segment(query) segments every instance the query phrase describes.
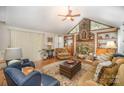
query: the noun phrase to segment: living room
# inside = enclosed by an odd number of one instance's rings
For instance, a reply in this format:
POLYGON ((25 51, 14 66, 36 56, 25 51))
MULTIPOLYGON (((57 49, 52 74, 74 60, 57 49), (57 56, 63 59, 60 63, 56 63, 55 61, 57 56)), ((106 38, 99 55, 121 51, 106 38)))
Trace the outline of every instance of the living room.
POLYGON ((60 6, 62 7, 56 6, 0 6, 0 75, 0 85, 3 86, 124 86, 124 79, 123 81, 124 74, 124 41, 123 35, 124 33, 123 15, 123 7, 117 6, 60 6), (123 19, 118 21, 117 17, 123 19))

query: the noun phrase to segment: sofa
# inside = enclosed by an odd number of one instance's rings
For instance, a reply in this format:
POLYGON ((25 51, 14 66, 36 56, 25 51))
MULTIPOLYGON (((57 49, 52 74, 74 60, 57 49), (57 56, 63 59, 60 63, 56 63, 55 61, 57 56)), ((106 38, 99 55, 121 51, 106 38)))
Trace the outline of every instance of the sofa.
POLYGON ((35 70, 28 74, 29 75, 24 75, 23 71, 22 73, 22 67, 25 66, 20 63, 14 63, 8 66, 4 69, 4 74, 8 85, 11 86, 59 86, 60 84, 60 82, 56 79, 52 77, 45 74, 38 72, 40 71, 35 71, 35 70))
POLYGON ((62 60, 71 58, 71 52, 70 54, 66 48, 56 48, 55 50, 56 56, 57 58, 62 60))
POLYGON ((112 49, 102 48, 97 48, 96 51, 96 55, 106 54, 107 53, 112 54, 116 53, 116 49, 112 49))

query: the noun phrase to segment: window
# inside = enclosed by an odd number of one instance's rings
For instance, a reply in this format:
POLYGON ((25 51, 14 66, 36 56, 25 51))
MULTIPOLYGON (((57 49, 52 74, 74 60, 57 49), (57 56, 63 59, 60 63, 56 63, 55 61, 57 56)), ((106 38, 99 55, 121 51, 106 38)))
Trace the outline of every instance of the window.
POLYGON ((94 22, 96 21, 91 21, 90 24, 90 30, 94 30, 103 29, 109 28, 111 27, 100 23, 94 22))
POLYGON ((79 25, 77 25, 77 26, 72 29, 72 30, 68 32, 68 34, 72 34, 80 32, 79 31, 79 25))

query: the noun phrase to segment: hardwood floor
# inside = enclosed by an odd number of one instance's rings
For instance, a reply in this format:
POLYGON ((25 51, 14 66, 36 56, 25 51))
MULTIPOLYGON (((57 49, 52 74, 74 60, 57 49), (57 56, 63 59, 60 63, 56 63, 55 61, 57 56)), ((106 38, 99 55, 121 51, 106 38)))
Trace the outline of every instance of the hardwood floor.
MULTIPOLYGON (((37 61, 36 64, 36 68, 35 69, 37 70, 42 68, 42 67, 55 62, 58 62, 59 60, 55 58, 50 58, 52 59, 41 60, 37 61)), ((0 69, 0 86, 6 86, 7 84, 5 79, 4 74, 2 69, 0 69)))
POLYGON ((35 63, 39 63, 37 64, 36 65, 36 69, 41 68, 42 68, 42 67, 55 62, 58 62, 59 60, 55 58, 50 58, 52 59, 48 59, 41 61, 35 63))
POLYGON ((2 85, 6 86, 6 82, 3 71, 4 70, 0 69, 0 86, 4 86, 2 85))
MULTIPOLYGON (((52 63, 59 62, 60 60, 56 59, 56 58, 47 59, 47 60, 39 60, 39 61, 34 62, 36 66, 35 70, 40 70, 43 67, 47 65, 52 64, 52 63)), ((6 86, 8 84, 6 83, 6 79, 5 80, 4 74, 2 69, 0 69, 0 86, 6 86)), ((93 62, 92 63, 91 62, 89 64, 93 65, 96 64, 96 62, 93 62)), ((81 62, 85 62, 85 61, 81 61, 81 62)), ((72 59, 72 58, 71 58, 72 59)), ((88 63, 88 62, 87 62, 88 63)))

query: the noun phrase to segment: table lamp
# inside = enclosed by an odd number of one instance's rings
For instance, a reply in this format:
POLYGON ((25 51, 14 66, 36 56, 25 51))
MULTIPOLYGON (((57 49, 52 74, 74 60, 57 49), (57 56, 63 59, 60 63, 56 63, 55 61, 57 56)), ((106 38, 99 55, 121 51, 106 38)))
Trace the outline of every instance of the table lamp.
MULTIPOLYGON (((107 52, 108 51, 109 53, 109 49, 114 50, 115 53, 116 51, 116 49, 117 47, 114 41, 108 41, 106 45, 106 48, 108 48, 107 52)), ((113 51, 112 50, 112 52, 113 52, 113 51)))
POLYGON ((52 42, 48 42, 47 45, 48 45, 48 49, 51 49, 52 47, 52 42))

